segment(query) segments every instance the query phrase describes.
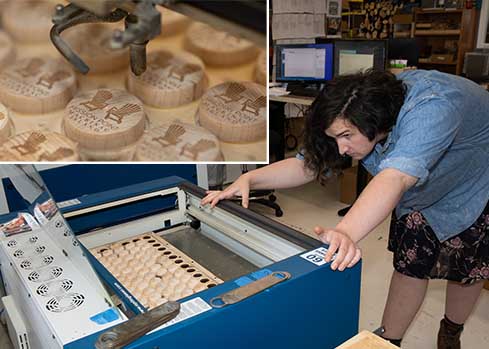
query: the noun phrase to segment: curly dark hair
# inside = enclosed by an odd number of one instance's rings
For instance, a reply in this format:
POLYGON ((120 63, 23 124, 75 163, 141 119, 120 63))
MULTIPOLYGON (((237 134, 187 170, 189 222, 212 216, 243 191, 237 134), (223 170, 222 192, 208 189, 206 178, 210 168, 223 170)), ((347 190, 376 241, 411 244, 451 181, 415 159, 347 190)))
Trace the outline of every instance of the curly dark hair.
POLYGON ((397 79, 392 73, 373 70, 370 69, 360 73, 337 77, 327 82, 322 90, 309 109, 305 118, 304 139, 304 148, 305 166, 315 174, 317 179, 322 183, 326 180, 325 173, 329 170, 338 173, 344 166, 346 158, 340 155, 335 139, 326 135, 325 130, 329 128, 336 118, 343 118, 358 128, 361 133, 371 141, 379 134, 389 132, 395 124, 400 110, 404 102, 407 90, 402 81, 397 79))

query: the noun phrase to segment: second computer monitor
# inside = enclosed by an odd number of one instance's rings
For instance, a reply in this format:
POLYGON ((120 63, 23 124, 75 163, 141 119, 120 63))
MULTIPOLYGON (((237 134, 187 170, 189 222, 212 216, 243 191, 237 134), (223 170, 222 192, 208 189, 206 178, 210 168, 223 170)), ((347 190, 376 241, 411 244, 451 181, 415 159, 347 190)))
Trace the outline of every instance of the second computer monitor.
POLYGON ((371 68, 382 71, 385 70, 386 58, 386 40, 336 40, 334 47, 334 76, 353 74, 371 68))
POLYGON ((276 81, 285 82, 295 82, 320 83, 331 79, 333 74, 333 45, 329 43, 325 44, 305 44, 283 45, 276 45, 276 81))

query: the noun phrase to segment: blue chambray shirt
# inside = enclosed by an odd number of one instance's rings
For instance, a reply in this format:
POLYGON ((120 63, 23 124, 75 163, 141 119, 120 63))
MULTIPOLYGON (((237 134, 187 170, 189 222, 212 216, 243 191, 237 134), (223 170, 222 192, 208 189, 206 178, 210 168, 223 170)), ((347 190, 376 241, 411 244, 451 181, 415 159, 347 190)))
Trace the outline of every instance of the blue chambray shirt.
POLYGON ((404 82, 407 87, 407 95, 395 125, 383 145, 376 144, 374 150, 361 161, 372 176, 387 168, 395 168, 402 172, 419 178, 416 184, 405 193, 396 208, 396 213, 398 217, 416 210, 422 213, 440 241, 444 241, 462 232, 475 222, 482 212, 489 199, 489 93, 475 83, 460 77, 435 71, 414 70, 401 73, 396 77, 404 82))
POLYGON ((460 77, 435 71, 412 70, 397 75, 407 86, 407 97, 400 111, 396 124, 390 133, 384 145, 377 144, 372 152, 361 161, 370 174, 375 175, 384 169, 393 168, 419 178, 416 184, 404 194, 395 211, 398 217, 415 210, 420 211, 424 216, 441 242, 462 232, 475 222, 482 212, 489 199, 489 93, 475 83, 460 77))

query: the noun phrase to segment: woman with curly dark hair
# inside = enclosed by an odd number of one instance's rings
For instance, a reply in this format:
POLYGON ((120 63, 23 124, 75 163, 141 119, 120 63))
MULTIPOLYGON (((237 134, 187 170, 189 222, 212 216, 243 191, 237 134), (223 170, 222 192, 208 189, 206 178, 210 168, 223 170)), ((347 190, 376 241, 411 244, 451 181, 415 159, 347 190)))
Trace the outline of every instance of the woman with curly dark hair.
POLYGON ((460 349, 460 336, 465 322, 472 310, 483 286, 483 281, 489 278, 489 94, 477 85, 463 78, 434 71, 413 70, 401 73, 397 77, 387 72, 372 71, 340 77, 328 82, 314 102, 306 119, 303 155, 281 161, 245 174, 224 191, 210 191, 201 203, 214 205, 220 200, 237 196, 242 196, 243 206, 247 207, 249 189, 286 188, 300 185, 316 179, 322 182, 342 168, 345 158, 350 157, 359 161, 374 176, 344 218, 333 228, 316 227, 315 231, 323 242, 329 245, 325 258, 334 270, 343 270, 356 264, 362 255, 357 243, 394 212, 391 222, 388 249, 393 252, 394 270, 382 322, 384 330, 383 336, 398 346, 423 301, 429 279, 448 279, 445 312, 438 335, 438 349, 460 349))

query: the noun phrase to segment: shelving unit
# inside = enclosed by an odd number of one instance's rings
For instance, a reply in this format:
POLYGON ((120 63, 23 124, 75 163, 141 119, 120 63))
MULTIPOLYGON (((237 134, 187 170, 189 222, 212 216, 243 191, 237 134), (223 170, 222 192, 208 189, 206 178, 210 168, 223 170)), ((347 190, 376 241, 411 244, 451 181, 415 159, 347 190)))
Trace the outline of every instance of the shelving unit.
POLYGON ((341 21, 347 25, 342 28, 342 37, 348 37, 352 38, 358 36, 358 32, 357 34, 354 29, 358 28, 363 19, 363 16, 365 16, 366 12, 364 8, 364 0, 350 0, 346 2, 348 3, 348 7, 343 7, 343 11, 342 13, 343 21, 341 21))
POLYGON ((474 48, 475 38, 476 12, 475 9, 416 9, 414 12, 414 27, 411 36, 417 39, 418 46, 420 49, 419 67, 425 69, 435 69, 455 74, 461 74, 463 66, 464 53, 474 48))

